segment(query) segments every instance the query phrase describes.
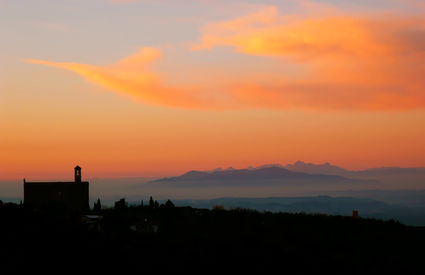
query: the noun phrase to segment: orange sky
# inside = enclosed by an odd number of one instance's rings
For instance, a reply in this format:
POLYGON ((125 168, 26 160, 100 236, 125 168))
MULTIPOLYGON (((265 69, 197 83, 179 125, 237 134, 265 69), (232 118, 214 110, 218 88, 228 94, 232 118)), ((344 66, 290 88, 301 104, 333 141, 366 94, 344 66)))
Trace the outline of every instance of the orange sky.
MULTIPOLYGON (((72 167, 78 163, 89 177, 112 177, 169 175, 195 169, 209 169, 232 166, 237 168, 273 163, 285 164, 299 160, 316 163, 329 162, 350 169, 360 169, 379 166, 425 166, 425 44, 425 22, 420 2, 390 1, 379 9, 372 5, 351 7, 349 2, 282 1, 282 5, 237 1, 222 13, 226 3, 219 1, 197 2, 188 10, 174 10, 174 4, 131 1, 121 3, 106 1, 88 6, 94 10, 86 26, 81 26, 73 19, 48 18, 49 22, 40 23, 46 15, 37 10, 12 33, 3 29, 0 35, 7 38, 1 58, 6 66, 0 67, 0 179, 71 177, 72 167), (118 26, 109 26, 104 13, 119 7, 122 18, 118 26), (132 17, 132 11, 150 9, 157 17, 132 17), (33 36, 33 28, 43 28, 42 32, 33 36), (205 18, 199 18, 197 9, 205 11, 205 18), (152 28, 132 28, 150 23, 152 28), (130 35, 125 39, 117 39, 128 31, 130 35), (171 17, 182 12, 182 18, 171 17), (183 14, 192 10, 194 15, 183 14)), ((10 16, 2 19, 7 23, 15 20, 13 4, 9 4, 10 16)), ((59 3, 50 7, 59 14, 64 11, 59 3)), ((37 7, 27 7, 28 12, 37 7)))

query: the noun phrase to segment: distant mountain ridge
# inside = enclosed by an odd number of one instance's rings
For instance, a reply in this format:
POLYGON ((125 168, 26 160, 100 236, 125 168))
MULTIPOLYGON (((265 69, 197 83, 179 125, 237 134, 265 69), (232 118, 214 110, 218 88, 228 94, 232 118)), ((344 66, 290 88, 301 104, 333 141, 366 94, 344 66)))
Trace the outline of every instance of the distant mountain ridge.
MULTIPOLYGON (((267 167, 263 167, 252 169, 232 169, 209 171, 190 171, 180 176, 160 179, 154 182, 158 182, 166 180, 168 181, 185 180, 207 180, 216 179, 220 180, 225 179, 232 179, 236 178, 241 179, 260 179, 288 177, 310 177, 313 175, 299 172, 295 172, 282 167, 274 166, 269 166, 267 167)), ((330 176, 333 178, 340 178, 342 177, 336 176, 330 176)))
POLYGON ((336 166, 329 164, 331 163, 317 164, 307 163, 300 161, 293 164, 289 164, 285 166, 288 170, 312 174, 317 174, 336 175, 352 179, 375 180, 388 184, 408 184, 411 188, 412 186, 419 187, 425 187, 425 167, 411 167, 407 168, 397 167, 387 167, 371 168, 363 170, 349 170, 336 166))
MULTIPOLYGON (((284 168, 291 171, 298 172, 314 174, 321 174, 338 175, 343 176, 357 174, 363 174, 381 172, 406 173, 421 173, 425 172, 425 167, 401 167, 395 166, 381 167, 377 167, 360 170, 350 170, 331 164, 327 162, 319 164, 310 163, 302 161, 297 161, 292 164, 283 165, 279 164, 267 164, 256 167, 251 166, 245 169, 251 170, 255 170, 272 167, 277 167, 284 168)), ((238 170, 231 167, 225 168, 227 169, 218 168, 211 170, 205 171, 208 172, 220 171, 233 170, 238 170)))
POLYGON ((307 163, 302 161, 298 161, 293 164, 288 164, 284 166, 280 164, 268 164, 256 167, 250 167, 243 169, 235 169, 231 167, 225 169, 219 168, 207 171, 190 171, 179 176, 163 178, 149 182, 154 183, 173 183, 173 186, 228 186, 232 185, 241 186, 262 186, 266 185, 279 186, 283 184, 296 183, 300 185, 320 183, 324 184, 347 183, 376 183, 383 182, 391 184, 409 183, 413 185, 425 187, 425 168, 420 167, 416 168, 386 167, 354 171, 349 170, 327 163, 319 164, 307 163))
POLYGON ((278 186, 284 184, 296 183, 297 184, 312 184, 321 183, 334 184, 359 182, 359 180, 355 180, 336 175, 314 174, 292 171, 281 166, 277 165, 268 165, 255 168, 239 169, 217 169, 210 171, 190 171, 180 176, 164 178, 152 181, 151 183, 162 184, 172 184, 173 187, 180 186, 198 185, 196 186, 232 186, 278 186))
POLYGON ((321 164, 306 163, 302 161, 298 161, 293 164, 289 164, 285 166, 284 167, 289 170, 299 172, 309 173, 320 174, 325 174, 338 175, 342 176, 347 174, 349 171, 343 168, 336 166, 332 165, 328 162, 321 164))

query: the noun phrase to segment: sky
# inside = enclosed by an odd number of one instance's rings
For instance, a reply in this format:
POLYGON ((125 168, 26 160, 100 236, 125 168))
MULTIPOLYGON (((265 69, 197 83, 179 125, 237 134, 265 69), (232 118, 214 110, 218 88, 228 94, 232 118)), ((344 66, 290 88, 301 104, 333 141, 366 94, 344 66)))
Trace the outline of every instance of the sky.
POLYGON ((285 0, 275 1, 238 0, 232 1, 211 0, 0 0, 0 179, 29 179, 72 178, 74 165, 83 167, 83 177, 144 177, 174 175, 190 170, 206 170, 221 167, 241 168, 273 163, 287 164, 300 160, 315 163, 328 162, 352 170, 386 166, 416 167, 425 166, 425 5, 422 0, 285 0))

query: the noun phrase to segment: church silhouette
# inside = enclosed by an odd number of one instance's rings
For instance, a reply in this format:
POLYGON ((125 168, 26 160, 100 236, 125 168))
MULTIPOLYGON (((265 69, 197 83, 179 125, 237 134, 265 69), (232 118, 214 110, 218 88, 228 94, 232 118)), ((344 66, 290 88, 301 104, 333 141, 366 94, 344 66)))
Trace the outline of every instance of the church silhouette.
POLYGON ((24 179, 24 201, 25 205, 35 208, 42 209, 47 207, 58 206, 64 207, 70 210, 82 211, 89 208, 89 182, 85 181, 82 181, 81 168, 77 165, 74 169, 74 182, 29 182, 24 179))

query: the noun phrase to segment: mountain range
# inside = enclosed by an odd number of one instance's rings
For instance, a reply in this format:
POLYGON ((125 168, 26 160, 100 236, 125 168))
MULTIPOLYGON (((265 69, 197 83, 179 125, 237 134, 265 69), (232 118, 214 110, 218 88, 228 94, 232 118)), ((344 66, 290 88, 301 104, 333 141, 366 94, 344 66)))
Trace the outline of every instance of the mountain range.
POLYGON ((176 187, 181 186, 183 187, 218 186, 286 186, 291 184, 304 185, 345 184, 367 183, 367 180, 352 179, 337 175, 318 174, 294 171, 288 169, 278 165, 267 165, 254 168, 238 169, 217 169, 210 171, 190 171, 179 176, 163 178, 152 181, 151 184, 161 185, 162 186, 166 185, 176 187))
POLYGON ((294 171, 313 174, 320 174, 337 175, 345 177, 355 177, 359 178, 368 177, 377 177, 400 176, 421 176, 425 178, 425 167, 411 167, 407 168, 395 167, 389 167, 371 168, 363 170, 347 170, 343 168, 336 166, 329 164, 331 163, 318 164, 306 163, 302 161, 298 161, 293 164, 289 164, 283 167, 289 170, 294 171))
POLYGON ((289 164, 285 166, 278 164, 271 164, 254 167, 250 167, 243 169, 235 169, 231 167, 225 169, 219 168, 207 171, 190 171, 179 176, 162 178, 149 182, 152 184, 177 187, 182 186, 190 187, 204 186, 287 186, 291 184, 295 184, 298 186, 319 185, 339 185, 344 184, 348 187, 357 187, 360 185, 370 186, 375 183, 376 188, 381 188, 381 184, 388 186, 398 185, 403 184, 402 188, 421 187, 425 187, 425 168, 412 168, 390 167, 374 168, 354 171, 345 169, 328 163, 320 164, 315 164, 298 161, 293 164, 289 164))

